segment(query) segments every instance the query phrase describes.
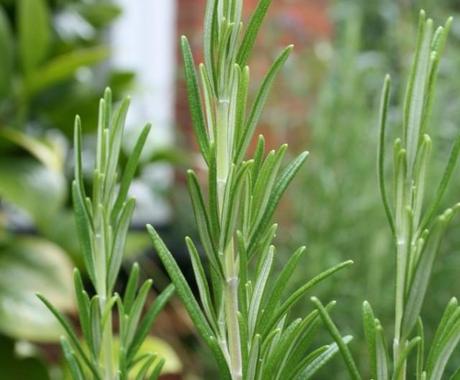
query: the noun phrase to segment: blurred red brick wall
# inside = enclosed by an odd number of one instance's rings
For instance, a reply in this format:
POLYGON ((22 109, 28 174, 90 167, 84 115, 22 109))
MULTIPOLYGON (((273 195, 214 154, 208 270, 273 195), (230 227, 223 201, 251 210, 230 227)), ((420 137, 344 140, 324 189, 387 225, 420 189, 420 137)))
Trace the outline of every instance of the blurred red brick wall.
MULTIPOLYGON (((328 0, 274 0, 258 38, 255 51, 250 59, 251 75, 251 80, 257 82, 272 62, 274 55, 279 52, 281 48, 289 44, 296 44, 296 50, 302 50, 312 45, 315 41, 329 39, 332 33, 332 25, 328 16, 328 0)), ((178 35, 187 35, 191 44, 196 62, 201 62, 201 49, 203 16, 206 0, 178 0, 178 35)), ((179 65, 177 86, 176 119, 178 126, 189 135, 190 131, 190 118, 183 78, 180 52, 178 47, 177 54, 179 65)), ((286 112, 302 112, 304 105, 301 100, 288 97, 282 101, 287 107, 286 112)), ((245 24, 259 0, 245 0, 245 24)), ((194 140, 187 138, 187 142, 194 140)), ((267 134, 265 128, 263 134, 267 134)))

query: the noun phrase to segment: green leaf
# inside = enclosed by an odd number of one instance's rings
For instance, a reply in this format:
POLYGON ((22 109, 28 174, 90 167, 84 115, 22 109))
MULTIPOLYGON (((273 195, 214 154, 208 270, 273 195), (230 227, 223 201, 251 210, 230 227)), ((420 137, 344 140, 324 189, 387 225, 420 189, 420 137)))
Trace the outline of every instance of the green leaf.
POLYGON ((286 61, 293 47, 292 44, 283 50, 283 51, 274 62, 263 80, 253 105, 240 140, 237 143, 237 147, 234 158, 234 162, 241 162, 244 157, 262 112, 272 85, 278 73, 286 61))
POLYGON ((2 57, 0 64, 0 99, 5 97, 9 95, 11 84, 11 80, 13 76, 14 52, 12 33, 8 18, 4 10, 0 5, 0 57, 2 57))
POLYGON ((194 214, 199 234, 210 264, 214 269, 218 273, 223 277, 223 270, 217 253, 216 244, 211 233, 211 227, 208 212, 206 208, 202 193, 196 175, 192 170, 188 170, 187 175, 187 183, 192 204, 194 210, 194 214))
POLYGON ((184 63, 185 76, 186 80, 188 97, 194 132, 198 142, 202 155, 206 162, 209 162, 209 145, 208 134, 206 130, 205 121, 202 108, 201 101, 195 69, 195 66, 190 46, 186 37, 182 36, 181 41, 181 45, 184 63))
POLYGON ((376 325, 376 380, 387 380, 389 377, 389 362, 388 355, 383 329, 379 322, 377 320, 376 325))
POLYGON ((220 360, 222 353, 216 344, 214 335, 189 286, 173 257, 155 230, 151 225, 147 225, 147 229, 149 233, 155 248, 161 260, 176 288, 177 292, 181 299, 200 335, 212 350, 216 360, 220 360))
POLYGON ((412 350, 417 347, 420 343, 421 339, 420 337, 416 337, 409 341, 400 354, 398 358, 398 360, 395 366, 395 370, 392 378, 395 380, 396 379, 400 378, 408 357, 412 350))
POLYGON ((270 313, 277 309, 280 302, 283 291, 286 289, 287 284, 298 264, 300 259, 306 251, 306 247, 300 247, 289 259, 276 279, 272 288, 269 296, 266 302, 263 306, 263 311, 259 320, 262 321, 270 316, 270 313))
POLYGON ((94 259, 92 252, 92 241, 91 237, 92 221, 88 213, 85 200, 83 197, 75 179, 72 184, 72 195, 75 218, 80 245, 86 269, 91 279, 93 284, 96 284, 96 275, 94 259))
POLYGON ((80 365, 76 356, 70 345, 65 337, 61 337, 61 345, 65 357, 69 366, 70 372, 74 380, 84 380, 84 375, 80 365))
POLYGON ((58 340, 62 331, 53 317, 43 305, 35 296, 36 291, 45 293, 58 309, 65 311, 71 311, 75 307, 72 285, 72 264, 65 253, 57 246, 43 239, 28 237, 19 237, 8 243, 1 246, 0 253, 0 332, 15 338, 43 342, 54 342, 58 340))
POLYGON ((141 154, 147 138, 151 128, 151 124, 147 124, 143 129, 137 140, 137 141, 133 150, 130 154, 126 165, 123 171, 123 175, 121 180, 117 198, 113 207, 112 212, 111 218, 113 222, 118 219, 120 211, 125 201, 128 194, 129 188, 132 181, 136 172, 141 154))
POLYGON ((155 300, 150 306, 145 314, 145 315, 140 323, 138 328, 128 350, 128 357, 133 358, 137 354, 143 343, 147 338, 157 317, 163 309, 166 304, 167 304, 174 293, 175 289, 173 285, 169 285, 155 300))
MULTIPOLYGON (((127 380, 134 380, 136 376, 143 364, 143 360, 149 357, 156 356, 156 359, 147 376, 149 376, 156 371, 156 367, 159 363, 162 368, 159 369, 165 374, 175 375, 183 372, 183 366, 177 354, 171 346, 166 341, 154 336, 148 336, 142 343, 137 352, 137 357, 130 364, 129 377, 128 375, 127 380)), ((117 355, 120 350, 120 342, 118 338, 114 336, 113 345, 113 364, 116 365, 118 361, 117 355)))
MULTIPOLYGON (((320 350, 314 355, 316 356, 303 370, 299 375, 295 377, 295 380, 306 380, 312 378, 312 376, 316 374, 316 372, 329 362, 335 355, 339 351, 339 347, 337 343, 333 343, 325 349, 321 348, 317 350, 320 350)), ((350 336, 346 336, 340 339, 347 345, 353 338, 350 336)))
POLYGON ((28 213, 39 227, 44 227, 50 220, 54 220, 54 217, 63 206, 66 198, 66 183, 63 174, 47 168, 34 160, 26 158, 18 158, 13 161, 3 160, 0 163, 0 196, 6 201, 13 204, 28 213))
POLYGON ((433 217, 437 213, 443 197, 447 189, 455 169, 460 152, 460 135, 458 135, 454 142, 448 161, 441 180, 436 191, 434 199, 429 209, 426 213, 422 223, 423 229, 427 228, 432 221, 433 217))
POLYGON ((217 333, 218 329, 215 323, 216 318, 216 314, 214 310, 208 283, 204 269, 198 252, 191 238, 186 237, 186 243, 191 260, 194 274, 204 311, 208 319, 208 321, 212 327, 215 333, 217 333))
POLYGON ((460 339, 460 310, 456 299, 452 297, 446 308, 434 336, 427 360, 426 366, 427 378, 435 380, 441 379, 446 365, 453 351, 457 345, 460 339))
POLYGON ((290 183, 293 179, 308 156, 308 152, 304 152, 291 162, 278 179, 269 199, 264 215, 261 219, 261 221, 251 237, 251 242, 249 246, 249 251, 251 251, 256 241, 256 237, 271 223, 271 219, 282 196, 290 183))
POLYGON ((370 363, 370 368, 371 378, 381 380, 377 376, 377 354, 376 341, 377 339, 376 334, 377 334, 375 318, 371 306, 366 300, 363 304, 362 311, 363 317, 362 315, 363 322, 366 341, 367 344, 370 363))
POLYGON ((338 271, 352 264, 352 261, 345 261, 319 274, 292 293, 284 303, 279 306, 274 314, 272 318, 263 325, 263 330, 260 330, 265 333, 269 330, 289 311, 291 307, 303 297, 306 293, 308 291, 320 282, 329 277, 338 271))
POLYGON ((105 60, 109 57, 109 51, 106 47, 100 46, 98 47, 94 47, 71 51, 70 53, 66 53, 51 60, 41 67, 39 71, 32 72, 26 79, 26 91, 31 95, 49 87, 55 85, 72 77, 79 68, 93 66, 105 60))
POLYGON ((134 301, 138 285, 139 277, 139 266, 137 262, 132 265, 130 274, 124 295, 123 300, 124 308, 127 314, 130 312, 132 305, 134 301))
POLYGON ((140 289, 129 314, 128 323, 126 329, 125 339, 122 340, 122 343, 127 346, 131 344, 134 338, 140 318, 146 302, 148 294, 153 282, 150 278, 144 282, 140 289))
POLYGON ((242 67, 246 65, 247 61, 252 50, 257 36, 262 23, 264 19, 272 0, 260 0, 258 4, 256 9, 252 15, 249 23, 244 35, 243 40, 239 49, 236 60, 238 64, 242 67))
POLYGON ((103 332, 101 324, 100 300, 99 296, 95 295, 91 300, 90 305, 90 320, 91 334, 91 338, 88 343, 91 347, 92 352, 93 356, 96 360, 96 363, 99 356, 101 347, 102 337, 103 332))
POLYGON ((74 270, 74 286, 77 302, 78 308, 78 312, 80 323, 84 338, 89 342, 91 338, 91 332, 90 309, 90 301, 88 295, 84 289, 82 281, 79 270, 76 267, 74 270))
POLYGON ((18 0, 18 14, 17 18, 18 22, 19 44, 19 53, 24 71, 29 75, 44 59, 47 55, 51 40, 50 19, 49 11, 45 0, 18 0))
POLYGON ((74 7, 86 20, 97 28, 102 28, 107 26, 120 16, 122 12, 120 6, 111 2, 103 1, 99 2, 81 2, 71 3, 74 7))
POLYGON ((58 173, 62 173, 64 162, 61 151, 47 142, 32 136, 20 130, 7 127, 3 127, 0 131, 0 136, 21 147, 33 156, 49 169, 58 173))
POLYGON ((124 255, 124 250, 132 215, 135 207, 135 199, 129 199, 122 208, 119 222, 114 232, 114 238, 111 255, 110 256, 108 270, 108 289, 112 289, 119 274, 124 255))
POLYGON ((312 297, 312 301, 316 306, 320 314, 322 320, 326 327, 337 344, 345 362, 351 379, 361 379, 359 372, 354 360, 345 340, 343 339, 334 323, 330 317, 327 311, 317 297, 312 297))
POLYGON ((266 290, 266 287, 271 270, 273 262, 275 251, 274 245, 268 249, 268 253, 262 265, 260 272, 257 277, 248 312, 248 321, 249 335, 251 338, 256 329, 256 324, 258 320, 261 313, 260 307, 266 290))
POLYGON ((407 151, 408 165, 409 173, 412 173, 413 167, 418 149, 418 145, 422 126, 422 119, 427 87, 430 61, 430 50, 431 44, 433 23, 431 19, 428 19, 421 28, 421 41, 416 56, 413 69, 414 71, 413 84, 411 90, 408 95, 408 100, 407 119, 405 119, 405 129, 404 140, 407 151))
POLYGON ((455 213, 460 207, 460 205, 453 209, 448 209, 443 215, 438 218, 437 223, 433 226, 432 230, 428 236, 416 269, 414 277, 410 286, 403 317, 402 326, 402 332, 406 338, 409 336, 419 316, 428 286, 434 261, 437 254, 442 237, 447 226, 453 217, 455 213))
POLYGON ((392 233, 395 234, 395 228, 392 213, 389 204, 385 181, 384 161, 385 153, 385 135, 389 102, 389 97, 391 80, 388 74, 385 79, 381 97, 380 114, 379 121, 380 119, 380 131, 378 153, 378 172, 379 188, 386 215, 391 229, 392 233))
POLYGON ((82 347, 80 342, 68 319, 62 314, 41 294, 37 294, 37 296, 46 306, 56 318, 64 329, 69 339, 72 346, 78 353, 82 358, 97 380, 101 380, 101 378, 96 367, 95 367, 93 363, 88 357, 86 353, 82 347))

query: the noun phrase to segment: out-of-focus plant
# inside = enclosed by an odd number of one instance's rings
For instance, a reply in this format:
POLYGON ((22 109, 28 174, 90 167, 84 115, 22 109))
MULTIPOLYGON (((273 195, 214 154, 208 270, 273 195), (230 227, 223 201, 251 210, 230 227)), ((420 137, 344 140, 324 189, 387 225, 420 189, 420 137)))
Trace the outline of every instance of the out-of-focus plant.
POLYGON ((451 154, 439 183, 429 202, 425 200, 430 178, 429 167, 432 143, 427 131, 431 116, 439 64, 452 19, 448 19, 444 27, 433 29, 433 20, 425 18, 423 10, 420 15, 416 52, 405 93, 401 137, 395 140, 392 157, 394 170, 392 191, 393 195, 390 200, 386 186, 385 163, 386 128, 389 104, 390 78, 386 78, 383 90, 380 119, 380 141, 378 163, 379 183, 381 196, 392 234, 396 253, 394 337, 392 343, 392 355, 388 355, 382 324, 376 319, 368 301, 363 304, 363 318, 370 359, 372 379, 406 379, 409 371, 408 361, 413 351, 417 352, 415 371, 416 379, 440 379, 445 377, 445 367, 460 339, 460 309, 455 298, 450 301, 439 324, 430 346, 426 346, 422 320, 420 316, 423 303, 428 290, 433 265, 447 226, 460 207, 460 202, 438 215, 441 203, 453 174, 460 151, 460 137, 454 143, 451 154))
MULTIPOLYGON (((0 5, 0 247, 0 333, 12 338, 36 342, 57 341, 61 332, 58 323, 33 294, 38 291, 46 294, 56 307, 62 311, 72 311, 76 307, 72 290, 72 259, 81 262, 72 215, 68 207, 67 153, 68 139, 71 135, 72 119, 77 109, 84 114, 89 125, 97 125, 97 97, 108 82, 113 87, 115 99, 132 82, 133 73, 117 72, 101 65, 110 56, 104 41, 107 29, 120 13, 120 9, 110 1, 91 1, 1 0, 0 5)), ((20 377, 22 372, 7 372, 13 377, 20 377)), ((20 363, 20 359, 10 362, 9 367, 12 371, 14 363, 20 363)), ((34 365, 39 366, 41 362, 37 360, 34 365)), ((16 347, 13 342, 7 346, 16 347)), ((11 342, 5 338, 1 342, 11 342)), ((34 353, 38 350, 27 350, 34 353)))
POLYGON ((128 379, 131 372, 135 372, 136 379, 158 379, 165 360, 158 357, 156 353, 139 352, 158 314, 175 290, 172 285, 166 288, 150 306, 142 318, 142 313, 153 281, 147 279, 139 289, 139 267, 136 263, 132 267, 126 290, 122 298, 113 290, 119 274, 123 259, 127 235, 136 201, 128 196, 129 187, 136 171, 140 156, 151 126, 147 124, 140 135, 121 175, 118 174, 121 144, 123 139, 124 125, 128 109, 129 100, 125 98, 116 112, 112 113, 111 90, 106 90, 104 98, 100 101, 97 137, 96 161, 92 179, 93 184, 91 197, 86 195, 83 176, 82 142, 80 120, 78 115, 75 122, 74 159, 75 173, 72 189, 74 209, 80 243, 86 269, 96 294, 90 298, 85 290, 78 268, 74 272, 74 284, 78 308, 79 319, 85 345, 82 344, 71 324, 42 294, 38 296, 56 317, 66 332, 66 338, 62 338, 61 342, 73 379, 128 379), (115 305, 119 316, 119 336, 115 337, 112 316, 115 305), (115 346, 115 338, 119 341, 115 346))

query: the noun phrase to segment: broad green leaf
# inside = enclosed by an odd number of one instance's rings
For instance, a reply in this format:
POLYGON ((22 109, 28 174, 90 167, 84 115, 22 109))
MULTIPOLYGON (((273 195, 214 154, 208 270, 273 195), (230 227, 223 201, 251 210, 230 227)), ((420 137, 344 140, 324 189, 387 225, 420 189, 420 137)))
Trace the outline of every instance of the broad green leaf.
POLYGON ((27 212, 38 226, 45 224, 54 217, 59 210, 63 207, 66 196, 66 183, 63 174, 49 169, 34 160, 25 158, 18 158, 11 162, 3 160, 0 163, 0 196, 6 201, 27 212))
POLYGON ((0 251, 0 329, 3 333, 16 338, 38 341, 57 341, 62 331, 54 318, 39 300, 35 296, 36 291, 45 293, 60 310, 67 311, 73 310, 75 305, 72 287, 72 265, 64 252, 57 246, 45 240, 29 237, 22 237, 3 245, 0 251))
POLYGON ((0 65, 0 99, 5 97, 9 95, 9 92, 13 75, 13 71, 14 55, 12 33, 8 18, 4 10, 0 5, 0 58, 1 56, 0 65))
POLYGON ((93 66, 103 61, 109 57, 109 50, 105 47, 94 47, 90 48, 72 51, 70 53, 66 53, 51 60, 41 67, 39 71, 32 72, 25 80, 26 90, 30 95, 49 87, 57 84, 72 77, 79 68, 93 66))
POLYGON ((47 2, 44 0, 18 0, 18 13, 17 17, 19 38, 19 53, 24 71, 28 75, 36 69, 38 65, 42 63, 44 59, 47 55, 51 40, 51 32, 50 17, 47 2))
POLYGON ((121 8, 116 4, 106 1, 100 1, 98 2, 78 2, 74 4, 75 9, 89 22, 96 27, 101 28, 109 24, 115 20, 122 12, 121 8))
POLYGON ((24 149, 32 155, 49 169, 58 172, 62 172, 64 163, 64 159, 62 153, 58 149, 47 142, 31 136, 23 131, 16 129, 5 127, 0 130, 0 136, 10 141, 24 149))

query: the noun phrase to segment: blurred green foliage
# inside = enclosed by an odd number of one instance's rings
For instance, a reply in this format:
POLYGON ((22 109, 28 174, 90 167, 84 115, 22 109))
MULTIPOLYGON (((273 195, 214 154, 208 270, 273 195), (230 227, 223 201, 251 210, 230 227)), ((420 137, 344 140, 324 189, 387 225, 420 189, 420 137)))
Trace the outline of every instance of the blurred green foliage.
MULTIPOLYGON (((434 185, 438 183, 443 163, 449 153, 451 140, 460 132, 458 124, 460 107, 458 69, 460 65, 460 25, 456 16, 460 8, 456 1, 337 1, 330 7, 334 26, 333 43, 323 42, 303 54, 316 54, 317 59, 311 59, 303 66, 304 89, 310 88, 308 127, 289 132, 297 137, 294 143, 298 146, 300 135, 311 151, 309 163, 291 190, 292 218, 289 230, 279 235, 287 247, 291 242, 306 241, 309 254, 302 277, 311 275, 333 263, 352 258, 356 263, 350 270, 342 273, 340 280, 326 283, 323 287, 321 296, 324 300, 333 298, 339 301, 334 314, 344 333, 351 333, 357 337, 352 346, 365 373, 366 366, 364 340, 360 317, 360 304, 365 298, 376 306, 384 324, 392 318, 394 289, 392 280, 395 266, 395 256, 391 243, 391 233, 387 226, 379 195, 377 182, 378 100, 385 73, 390 72, 394 83, 391 99, 390 120, 390 134, 399 127, 395 116, 401 114, 396 105, 402 104, 403 90, 405 83, 401 82, 409 68, 416 30, 418 10, 423 7, 436 18, 444 19, 449 15, 454 15, 454 26, 449 37, 446 57, 441 66, 432 120, 434 143, 440 145, 441 157, 433 157, 439 163, 430 174, 434 185)), ((427 332, 430 337, 444 306, 451 296, 459 296, 459 280, 455 273, 460 264, 459 223, 455 221, 442 248, 440 260, 436 267, 423 311, 428 323, 427 332)), ((332 372, 336 379, 348 378, 341 363, 337 360, 337 366, 324 372, 322 378, 329 379, 332 372)), ((452 188, 458 193, 460 179, 457 173, 452 188)), ((455 370, 460 364, 458 359, 449 363, 455 370)), ((311 307, 308 300, 299 308, 311 307)), ((445 202, 446 207, 451 204, 452 197, 445 202)))
POLYGON ((108 28, 120 13, 120 9, 110 1, 16 0, 1 0, 0 5, 0 287, 0 342, 2 378, 19 378, 49 379, 48 370, 37 357, 41 352, 32 346, 27 350, 26 358, 17 355, 17 338, 33 342, 55 342, 62 332, 53 317, 35 297, 37 291, 44 293, 62 311, 72 311, 74 307, 72 287, 72 266, 80 262, 78 243, 76 239, 72 212, 69 207, 68 155, 74 115, 78 113, 84 115, 86 125, 96 127, 97 100, 107 84, 113 88, 115 100, 120 98, 123 91, 129 87, 134 77, 133 73, 112 70, 107 63, 109 50, 105 43, 108 28))

